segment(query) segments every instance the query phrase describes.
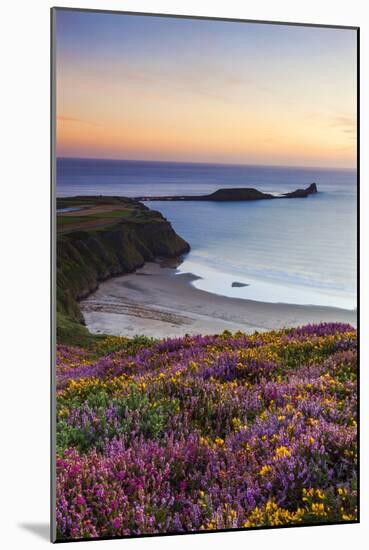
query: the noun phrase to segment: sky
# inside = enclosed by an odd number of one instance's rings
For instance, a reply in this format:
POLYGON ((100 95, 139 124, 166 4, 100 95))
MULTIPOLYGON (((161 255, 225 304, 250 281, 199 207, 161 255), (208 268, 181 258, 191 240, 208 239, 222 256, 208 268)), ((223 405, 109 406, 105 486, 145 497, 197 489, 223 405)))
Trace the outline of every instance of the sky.
POLYGON ((355 30, 142 16, 119 14, 56 10, 56 76, 57 156, 69 157, 280 165, 352 168, 356 166, 356 34, 355 30))

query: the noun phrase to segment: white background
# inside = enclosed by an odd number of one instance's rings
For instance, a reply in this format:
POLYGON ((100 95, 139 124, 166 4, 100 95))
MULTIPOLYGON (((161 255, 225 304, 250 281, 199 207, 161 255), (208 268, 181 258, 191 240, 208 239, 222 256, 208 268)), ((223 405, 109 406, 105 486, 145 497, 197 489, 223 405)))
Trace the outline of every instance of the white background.
MULTIPOLYGON (((48 544, 49 492, 49 185, 49 9, 54 3, 48 0, 3 0, 0 13, 0 79, 0 135, 1 142, 0 171, 1 175, 0 202, 1 267, 0 308, 1 429, 0 542, 3 548, 37 548, 48 544)), ((369 535, 368 481, 369 477, 368 376, 368 222, 366 218, 369 207, 368 166, 368 118, 369 18, 366 12, 367 0, 224 0, 138 0, 134 1, 60 0, 60 5, 109 9, 242 18, 361 26, 361 99, 361 147, 362 151, 361 186, 362 249, 361 328, 362 351, 361 358, 361 446, 362 516, 360 525, 301 528, 281 530, 144 539, 95 542, 96 548, 118 548, 165 550, 170 548, 187 549, 190 544, 194 549, 230 546, 237 548, 245 547, 299 549, 332 547, 336 550, 367 547, 369 535)))

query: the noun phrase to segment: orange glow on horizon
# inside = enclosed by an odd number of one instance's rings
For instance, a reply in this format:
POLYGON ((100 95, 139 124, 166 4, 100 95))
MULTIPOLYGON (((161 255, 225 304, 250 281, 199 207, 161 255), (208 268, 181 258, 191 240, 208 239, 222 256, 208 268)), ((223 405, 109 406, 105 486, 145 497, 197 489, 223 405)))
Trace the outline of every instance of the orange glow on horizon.
POLYGON ((244 163, 259 163, 266 164, 265 159, 269 158, 269 164, 286 164, 344 167, 354 167, 356 156, 356 140, 352 135, 350 140, 341 132, 332 127, 320 128, 315 126, 305 127, 296 135, 293 120, 285 120, 281 131, 279 126, 263 125, 256 121, 249 120, 247 124, 223 125, 218 128, 213 124, 184 124, 173 128, 145 125, 132 125, 127 127, 119 122, 108 124, 81 120, 73 117, 59 116, 57 122, 57 150, 59 156, 72 156, 119 159, 184 161, 244 163))
POLYGON ((148 33, 143 44, 138 29, 130 26, 131 19, 111 17, 111 27, 122 25, 107 47, 108 34, 104 34, 101 43, 96 42, 101 26, 94 27, 95 36, 92 51, 89 32, 85 31, 81 17, 79 26, 75 27, 74 50, 68 51, 69 37, 57 58, 57 156, 193 162, 214 162, 244 164, 270 164, 351 168, 356 167, 356 110, 355 35, 327 29, 280 28, 264 25, 235 26, 229 35, 230 26, 224 25, 217 41, 205 44, 202 27, 190 21, 177 21, 178 35, 170 32, 174 23, 146 18, 145 23, 148 33), (177 48, 172 51, 156 38, 159 31, 165 34, 167 42, 177 48), (194 42, 183 41, 190 31, 194 42), (129 54, 125 55, 126 44, 132 44, 129 54), (296 49, 290 47, 291 41, 297 40, 296 49), (200 41, 202 50, 196 49, 196 40, 200 41))

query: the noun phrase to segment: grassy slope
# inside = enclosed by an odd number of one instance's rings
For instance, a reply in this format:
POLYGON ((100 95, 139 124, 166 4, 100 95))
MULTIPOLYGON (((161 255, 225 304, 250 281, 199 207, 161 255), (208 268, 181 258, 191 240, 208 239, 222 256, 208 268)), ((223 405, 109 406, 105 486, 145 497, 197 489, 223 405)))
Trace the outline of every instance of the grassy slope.
POLYGON ((77 211, 58 213, 57 218, 57 338, 59 343, 86 344, 95 339, 82 324, 83 320, 78 301, 96 289, 100 282, 114 276, 132 271, 158 256, 175 257, 189 250, 189 245, 177 235, 170 224, 159 212, 151 210, 135 200, 118 197, 74 197, 58 199, 57 208, 81 208, 77 211))
POLYGON ((192 336, 156 341, 110 337, 100 341, 92 350, 58 346, 57 386, 58 510, 58 539, 64 540, 102 536, 224 529, 355 521, 357 513, 357 377, 356 331, 348 325, 336 323, 323 324, 250 335, 226 332, 217 336, 192 336))

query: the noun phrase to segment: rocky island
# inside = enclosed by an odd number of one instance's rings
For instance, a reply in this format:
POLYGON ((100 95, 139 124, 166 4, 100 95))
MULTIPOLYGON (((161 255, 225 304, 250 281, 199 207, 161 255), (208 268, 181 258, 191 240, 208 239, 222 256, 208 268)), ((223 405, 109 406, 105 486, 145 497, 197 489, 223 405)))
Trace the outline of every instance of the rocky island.
POLYGON ((222 188, 208 195, 186 195, 164 196, 143 196, 134 198, 138 201, 213 201, 221 202, 232 201, 246 201, 265 200, 291 198, 305 198, 318 192, 316 183, 312 183, 306 189, 296 189, 295 191, 279 195, 274 195, 269 193, 265 193, 253 188, 222 188))

